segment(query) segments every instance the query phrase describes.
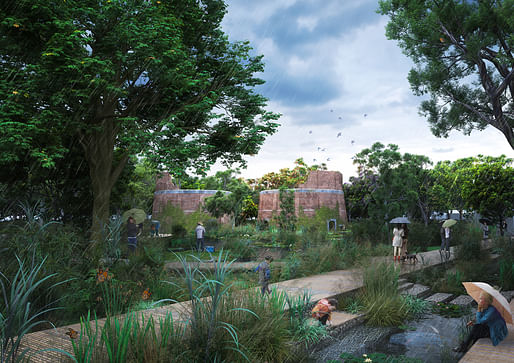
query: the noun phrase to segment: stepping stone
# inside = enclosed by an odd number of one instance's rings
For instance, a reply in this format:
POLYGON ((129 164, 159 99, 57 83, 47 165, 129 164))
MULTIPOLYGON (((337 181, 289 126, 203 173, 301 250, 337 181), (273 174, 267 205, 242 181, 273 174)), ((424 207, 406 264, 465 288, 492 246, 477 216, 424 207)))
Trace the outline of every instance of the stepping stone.
POLYGON ((429 295, 431 291, 429 287, 422 285, 418 284, 414 284, 414 286, 407 290, 401 293, 404 294, 410 295, 417 298, 423 298, 429 295))
POLYGON ((398 289, 401 293, 402 292, 411 288, 414 286, 414 283, 406 282, 402 284, 399 284, 398 289))
POLYGON ((452 300, 453 296, 452 294, 444 293, 436 293, 424 299, 427 301, 433 303, 445 303, 451 300, 452 300))
POLYGON ((398 281, 398 285, 401 285, 408 282, 409 281, 405 278, 399 278, 398 281))
POLYGON ((474 303, 474 299, 468 295, 461 295, 456 298, 450 301, 451 305, 452 304, 463 306, 470 306, 474 303))

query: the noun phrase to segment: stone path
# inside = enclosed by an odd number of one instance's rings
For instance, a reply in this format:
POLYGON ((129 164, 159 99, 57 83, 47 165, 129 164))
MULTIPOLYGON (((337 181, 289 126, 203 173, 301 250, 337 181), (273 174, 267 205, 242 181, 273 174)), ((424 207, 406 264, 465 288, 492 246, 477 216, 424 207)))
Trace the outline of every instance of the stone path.
MULTIPOLYGON (((271 288, 286 292, 290 295, 294 296, 303 294, 305 290, 309 290, 313 301, 356 291, 363 286, 362 269, 351 269, 349 270, 342 270, 271 284, 271 288)), ((31 348, 31 362, 54 362, 65 361, 68 359, 63 355, 53 351, 41 351, 45 349, 60 349, 72 352, 71 341, 66 334, 69 328, 80 331, 80 324, 66 326, 32 333, 25 336, 23 342, 23 346, 31 348)), ((188 320, 189 302, 183 302, 140 312, 147 319, 152 315, 155 321, 167 315, 172 314, 174 321, 188 320)), ((400 271, 400 276, 427 267, 441 264, 439 251, 429 251, 418 255, 420 263, 414 264, 396 264, 400 271)), ((333 315, 333 324, 336 329, 358 323, 362 316, 338 312, 333 315)), ((413 293, 422 287, 414 285, 409 288, 408 293, 413 293)), ((379 261, 390 261, 390 258, 377 258, 373 263, 379 261)), ((103 326, 105 319, 98 319, 99 326, 103 326)))

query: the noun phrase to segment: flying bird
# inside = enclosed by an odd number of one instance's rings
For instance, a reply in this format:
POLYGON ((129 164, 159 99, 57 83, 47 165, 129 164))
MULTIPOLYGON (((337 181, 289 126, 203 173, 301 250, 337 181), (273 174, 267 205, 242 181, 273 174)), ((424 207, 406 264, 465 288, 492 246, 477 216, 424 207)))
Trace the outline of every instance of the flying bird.
POLYGON ((316 162, 318 160, 314 159, 313 158, 313 162, 316 162))
POLYGON ((340 131, 337 135, 337 137, 340 137, 342 134, 340 131))
POLYGON ((321 149, 321 147, 320 147, 317 148, 319 152, 321 149))
POLYGON ((333 112, 333 109, 331 109, 330 112, 333 112))
POLYGON ((309 134, 312 134, 312 130, 311 131, 310 129, 309 134))
POLYGON ((320 150, 323 152, 326 151, 326 148, 324 148, 320 150))
POLYGON ((330 158, 327 158, 327 161, 330 161, 330 158))
POLYGON ((351 141, 352 146, 355 142, 354 140, 351 140, 351 141))
POLYGON ((364 114, 364 117, 367 117, 367 114, 364 114))
POLYGON ((341 118, 343 117, 338 117, 339 120, 343 119, 341 118))

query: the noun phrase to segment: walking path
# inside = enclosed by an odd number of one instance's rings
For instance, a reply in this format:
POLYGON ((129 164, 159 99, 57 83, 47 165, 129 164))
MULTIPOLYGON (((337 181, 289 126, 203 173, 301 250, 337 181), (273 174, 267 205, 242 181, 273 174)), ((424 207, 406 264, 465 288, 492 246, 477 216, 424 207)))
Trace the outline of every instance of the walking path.
MULTIPOLYGON (((293 296, 303 294, 304 290, 309 290, 313 301, 356 291, 363 286, 363 269, 356 269, 334 271, 318 275, 305 277, 271 284, 271 288, 286 292, 293 296)), ((30 362, 54 362, 67 361, 66 357, 61 353, 54 351, 43 351, 47 349, 60 349, 72 353, 71 339, 66 334, 70 328, 80 332, 80 324, 70 325, 37 332, 26 335, 23 340, 23 347, 29 347, 31 352, 30 362)), ((171 313, 175 322, 187 320, 190 302, 182 302, 158 308, 143 311, 139 313, 147 320, 152 316, 155 321, 171 313)), ((396 264, 401 270, 399 275, 404 275, 427 267, 441 264, 440 251, 431 251, 418 254, 419 263, 413 264, 396 264)), ((362 316, 339 312, 335 312, 332 319, 335 328, 348 326, 362 321, 362 316)), ((411 284, 407 287, 416 295, 424 293, 424 289, 411 284)), ((391 261, 391 258, 380 257, 375 259, 372 263, 383 261, 391 261)), ((105 319, 98 319, 98 326, 102 327, 105 323, 105 319)), ((244 265, 251 268, 253 265, 244 265)), ((452 253, 450 260, 454 259, 452 253)))

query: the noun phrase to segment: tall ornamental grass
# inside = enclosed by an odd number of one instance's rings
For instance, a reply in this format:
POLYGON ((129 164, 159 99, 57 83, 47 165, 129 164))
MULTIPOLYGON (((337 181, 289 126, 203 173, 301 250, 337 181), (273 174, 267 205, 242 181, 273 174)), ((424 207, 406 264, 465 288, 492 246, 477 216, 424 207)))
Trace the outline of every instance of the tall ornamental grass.
MULTIPOLYGON (((53 274, 44 276, 42 269, 46 259, 45 257, 40 263, 35 263, 34 258, 29 266, 17 256, 18 270, 13 278, 10 281, 4 274, 0 272, 0 285, 2 293, 2 298, 0 302, 0 362, 14 362, 23 357, 27 352, 26 350, 20 351, 20 345, 24 336, 32 330, 39 326, 47 323, 53 326, 51 322, 44 320, 42 316, 58 308, 51 306, 54 304, 48 304, 39 309, 35 303, 38 297, 35 293, 40 286, 57 275, 53 274)), ((60 285, 62 282, 51 284, 50 288, 60 285)))

